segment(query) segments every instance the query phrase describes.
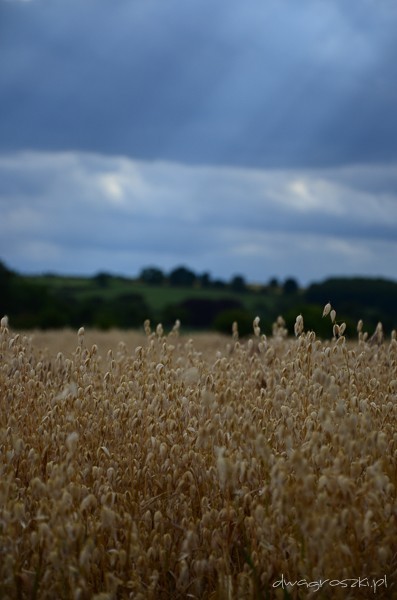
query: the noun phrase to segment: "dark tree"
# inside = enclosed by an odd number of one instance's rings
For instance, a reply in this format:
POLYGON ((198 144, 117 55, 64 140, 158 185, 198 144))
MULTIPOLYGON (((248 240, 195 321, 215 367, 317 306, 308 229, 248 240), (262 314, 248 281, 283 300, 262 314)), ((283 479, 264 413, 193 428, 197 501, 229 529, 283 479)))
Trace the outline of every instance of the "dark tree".
POLYGON ((0 262, 0 281, 3 285, 4 282, 8 282, 10 279, 16 275, 16 273, 8 268, 1 260, 0 262))
POLYGON ((156 267, 146 267, 140 272, 139 279, 143 282, 150 285, 163 285, 165 278, 165 276, 162 270, 156 267))
POLYGON ((1 292, 0 299, 0 306, 1 316, 11 309, 12 305, 12 283, 17 277, 16 273, 7 268, 4 263, 0 261, 0 288, 1 292))
POLYGON ((279 288, 280 285, 278 279, 275 277, 274 277, 270 279, 268 285, 269 287, 275 289, 279 288))
POLYGON ((292 294, 297 292, 299 288, 298 284, 296 280, 292 278, 287 278, 284 283, 283 286, 283 290, 284 294, 292 294))
POLYGON ((235 275, 232 279, 230 283, 230 286, 232 290, 238 292, 242 292, 246 291, 246 283, 244 277, 241 275, 235 275))
POLYGON ((214 280, 212 284, 212 287, 216 289, 223 289, 227 287, 227 285, 223 280, 219 279, 215 280, 214 280))
POLYGON ((194 284, 196 280, 196 276, 194 272, 183 266, 179 266, 169 273, 169 281, 172 286, 183 286, 190 287, 194 284))
POLYGON ((104 288, 108 287, 109 284, 113 276, 108 273, 104 272, 99 272, 92 278, 99 287, 104 288))
POLYGON ((206 288, 210 287, 211 283, 211 281, 210 274, 207 272, 202 273, 204 274, 199 275, 197 279, 198 279, 199 282, 201 287, 206 288))

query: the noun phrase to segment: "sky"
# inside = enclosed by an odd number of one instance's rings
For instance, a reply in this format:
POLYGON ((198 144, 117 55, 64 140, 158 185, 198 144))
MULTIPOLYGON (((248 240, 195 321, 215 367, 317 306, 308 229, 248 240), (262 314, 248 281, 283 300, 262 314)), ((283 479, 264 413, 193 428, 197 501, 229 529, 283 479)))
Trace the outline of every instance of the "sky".
POLYGON ((293 277, 303 286, 333 276, 397 277, 397 2, 389 0, 122 0, 0 0, 0 260, 17 272, 92 275, 102 271, 134 277, 150 265, 168 272, 179 265, 226 280, 238 274, 255 283, 293 277))

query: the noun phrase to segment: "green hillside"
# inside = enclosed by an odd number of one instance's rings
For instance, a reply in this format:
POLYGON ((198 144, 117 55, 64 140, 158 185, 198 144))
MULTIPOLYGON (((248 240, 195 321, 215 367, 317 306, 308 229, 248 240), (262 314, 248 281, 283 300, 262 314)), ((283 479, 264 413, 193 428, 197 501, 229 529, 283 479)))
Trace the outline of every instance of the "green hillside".
POLYGON ((12 271, 0 262, 0 313, 8 315, 14 327, 20 329, 35 328, 86 327, 112 328, 141 328, 147 318, 155 324, 161 322, 164 327, 171 327, 178 318, 186 330, 203 329, 230 332, 233 321, 237 320, 241 336, 252 332, 252 322, 256 315, 260 317, 262 332, 269 334, 278 315, 284 316, 288 330, 292 333, 296 316, 302 313, 306 329, 312 329, 321 337, 331 337, 329 323, 322 319, 323 306, 330 300, 337 311, 338 320, 347 322, 347 335, 355 335, 357 315, 362 319, 368 331, 373 331, 380 320, 386 330, 396 329, 397 283, 389 280, 362 278, 334 278, 312 284, 306 289, 302 289, 291 279, 281 284, 248 285, 240 276, 230 282, 212 281, 207 277, 198 276, 185 268, 179 268, 155 281, 147 281, 144 276, 135 279, 103 273, 90 277, 70 277, 55 275, 25 276, 12 271))

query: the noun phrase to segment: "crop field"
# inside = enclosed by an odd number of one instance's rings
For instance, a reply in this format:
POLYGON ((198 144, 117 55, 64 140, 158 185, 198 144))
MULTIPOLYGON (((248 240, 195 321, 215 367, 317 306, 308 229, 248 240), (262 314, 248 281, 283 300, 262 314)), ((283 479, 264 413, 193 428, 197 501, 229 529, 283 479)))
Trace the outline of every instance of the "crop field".
POLYGON ((177 322, 171 331, 146 321, 145 332, 99 331, 16 332, 3 316, 0 331, 0 599, 98 600, 135 599, 324 599, 397 598, 397 347, 396 332, 384 332, 380 326, 368 336, 362 323, 348 336, 329 304, 324 310, 324 319, 329 320, 329 340, 318 340, 297 315, 295 330, 288 335, 281 317, 266 338, 256 317, 250 338, 240 338, 236 323, 228 336, 202 334, 184 335, 177 322))

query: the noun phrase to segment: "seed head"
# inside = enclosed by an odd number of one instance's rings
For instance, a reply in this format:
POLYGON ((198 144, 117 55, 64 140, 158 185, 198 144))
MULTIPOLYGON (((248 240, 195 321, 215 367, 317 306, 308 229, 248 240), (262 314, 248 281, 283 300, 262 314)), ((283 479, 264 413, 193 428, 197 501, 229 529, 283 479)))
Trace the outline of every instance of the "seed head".
POLYGON ((260 336, 260 332, 261 332, 259 324, 260 320, 259 316, 256 316, 253 322, 253 327, 255 336, 258 337, 260 336))
POLYGON ((331 308, 331 303, 328 302, 325 306, 323 312, 322 317, 326 317, 330 312, 332 307, 331 308))
POLYGON ((296 321, 294 327, 295 336, 299 336, 303 331, 304 327, 304 323, 302 315, 301 314, 296 317, 296 321))

